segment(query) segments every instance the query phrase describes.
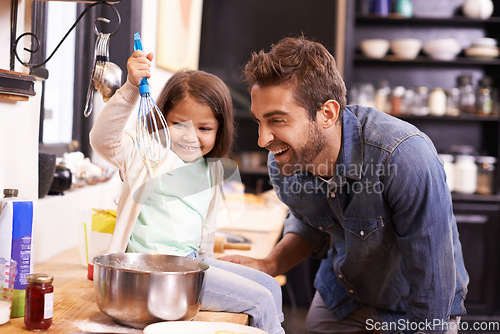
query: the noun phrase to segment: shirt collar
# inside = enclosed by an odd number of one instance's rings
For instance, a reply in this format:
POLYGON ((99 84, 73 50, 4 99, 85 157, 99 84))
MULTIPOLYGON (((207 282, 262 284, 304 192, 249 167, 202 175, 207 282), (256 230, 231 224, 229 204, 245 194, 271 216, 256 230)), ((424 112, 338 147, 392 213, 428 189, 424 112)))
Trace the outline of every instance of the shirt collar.
POLYGON ((337 164, 337 170, 343 184, 345 182, 345 178, 349 178, 357 180, 361 180, 361 173, 363 165, 363 159, 364 153, 361 136, 361 126, 356 117, 351 110, 352 106, 348 106, 344 111, 342 117, 343 126, 342 127, 342 143, 337 164))

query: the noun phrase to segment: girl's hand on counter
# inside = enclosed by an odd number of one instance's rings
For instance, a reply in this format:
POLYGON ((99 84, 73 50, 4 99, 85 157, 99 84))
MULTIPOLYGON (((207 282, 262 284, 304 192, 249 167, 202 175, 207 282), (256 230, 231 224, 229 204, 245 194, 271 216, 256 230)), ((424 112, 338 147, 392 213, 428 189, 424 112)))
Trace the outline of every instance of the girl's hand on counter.
POLYGON ((127 62, 128 79, 134 86, 139 86, 140 82, 144 77, 149 78, 151 77, 150 66, 151 68, 151 62, 154 58, 154 54, 152 53, 147 54, 146 52, 140 50, 136 50, 129 58, 127 62))

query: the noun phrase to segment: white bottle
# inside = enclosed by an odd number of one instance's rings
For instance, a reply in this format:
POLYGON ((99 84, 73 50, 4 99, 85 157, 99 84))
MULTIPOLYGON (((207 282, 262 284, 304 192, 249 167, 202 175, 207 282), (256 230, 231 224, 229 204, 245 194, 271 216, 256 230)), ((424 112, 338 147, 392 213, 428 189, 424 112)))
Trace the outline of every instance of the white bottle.
POLYGON ((476 190, 477 186, 477 166, 475 163, 475 157, 470 155, 458 155, 456 158, 454 175, 455 173, 454 184, 454 188, 455 192, 463 194, 474 194, 476 190))
POLYGON ((428 101, 429 109, 430 114, 434 116, 441 116, 445 115, 446 111, 446 101, 447 97, 446 94, 442 88, 438 87, 433 89, 432 90, 429 95, 428 101))
POLYGON ((446 182, 450 192, 454 192, 454 178, 455 178, 454 174, 455 165, 453 161, 454 159, 452 155, 448 154, 440 154, 439 156, 443 163, 446 176, 446 182))

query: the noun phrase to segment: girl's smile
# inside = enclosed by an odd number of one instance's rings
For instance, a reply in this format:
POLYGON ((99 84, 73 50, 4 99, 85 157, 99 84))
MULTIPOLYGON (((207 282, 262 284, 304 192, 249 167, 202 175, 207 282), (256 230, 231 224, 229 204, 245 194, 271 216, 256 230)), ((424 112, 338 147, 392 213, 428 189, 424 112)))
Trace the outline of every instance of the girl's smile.
POLYGON ((167 115, 167 122, 169 127, 172 143, 171 149, 175 153, 185 162, 193 162, 209 153, 213 149, 215 145, 218 127, 218 122, 209 106, 198 102, 189 96, 177 104, 167 115))

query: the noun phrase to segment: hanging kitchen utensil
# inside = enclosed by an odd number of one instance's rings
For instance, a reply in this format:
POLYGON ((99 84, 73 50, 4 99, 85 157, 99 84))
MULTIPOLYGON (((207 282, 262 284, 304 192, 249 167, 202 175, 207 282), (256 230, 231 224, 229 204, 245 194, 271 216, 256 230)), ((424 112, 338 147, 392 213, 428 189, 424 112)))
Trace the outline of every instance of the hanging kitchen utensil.
MULTIPOLYGON (((160 161, 164 158, 170 145, 170 136, 167 124, 163 115, 150 94, 150 86, 146 78, 142 78, 139 87, 141 97, 136 125, 136 135, 137 145, 139 152, 145 161, 151 165, 151 167, 156 167, 160 161)), ((134 50, 142 50, 142 45, 139 33, 134 33, 134 50)))
POLYGON ((117 65, 109 61, 109 43, 111 35, 110 33, 105 34, 98 31, 95 23, 100 20, 107 23, 110 21, 105 18, 98 18, 94 24, 94 28, 95 32, 98 36, 95 43, 93 68, 87 94, 87 99, 84 111, 84 116, 88 117, 91 113, 93 109, 93 98, 94 90, 98 90, 103 97, 104 102, 107 102, 115 92, 121 85, 121 81, 122 71, 117 65))
POLYGON ((93 97, 95 88, 94 83, 94 77, 96 70, 96 60, 97 48, 99 41, 99 36, 97 40, 96 39, 96 44, 94 54, 94 58, 92 72, 90 77, 88 90, 87 93, 86 102, 84 110, 84 115, 85 117, 89 117, 93 109, 93 97))
MULTIPOLYGON (((98 36, 95 43, 93 67, 88 89, 87 94, 87 99, 84 111, 84 116, 87 117, 92 113, 93 107, 93 99, 94 91, 100 83, 100 78, 102 70, 103 61, 102 57, 106 57, 106 49, 109 42, 109 38, 110 34, 103 34, 97 31, 96 27, 94 26, 96 33, 98 36)), ((102 18, 98 18, 96 21, 100 19, 106 21, 106 19, 102 18)))

